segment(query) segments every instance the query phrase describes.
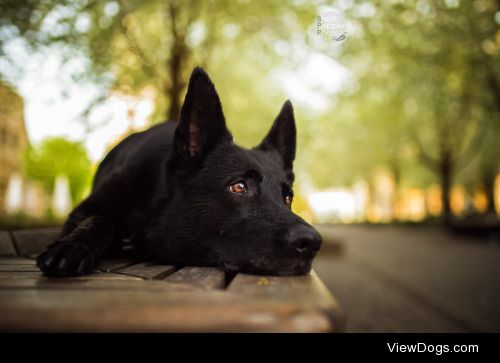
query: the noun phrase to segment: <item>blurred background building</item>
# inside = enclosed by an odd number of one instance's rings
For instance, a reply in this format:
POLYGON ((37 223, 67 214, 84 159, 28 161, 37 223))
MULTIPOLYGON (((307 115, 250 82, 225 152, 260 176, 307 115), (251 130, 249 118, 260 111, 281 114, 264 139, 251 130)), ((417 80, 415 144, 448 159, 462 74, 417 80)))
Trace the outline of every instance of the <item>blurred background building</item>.
MULTIPOLYGON (((0 209, 5 214, 8 208, 7 195, 9 184, 15 188, 15 184, 21 185, 21 179, 24 171, 23 166, 24 160, 24 156, 28 146, 28 140, 25 126, 24 113, 24 103, 22 98, 13 88, 0 81, 0 183, 0 209)), ((16 208, 15 201, 11 201, 14 203, 13 208, 16 208)))

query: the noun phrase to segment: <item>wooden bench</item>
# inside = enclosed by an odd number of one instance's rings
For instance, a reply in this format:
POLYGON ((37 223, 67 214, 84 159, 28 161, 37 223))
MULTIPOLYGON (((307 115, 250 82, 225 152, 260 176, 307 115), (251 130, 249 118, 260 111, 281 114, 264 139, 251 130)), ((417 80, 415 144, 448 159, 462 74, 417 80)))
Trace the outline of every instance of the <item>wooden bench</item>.
POLYGON ((306 276, 272 277, 243 274, 230 275, 217 268, 167 266, 128 260, 104 260, 93 275, 75 278, 51 279, 43 277, 35 265, 34 255, 52 241, 57 234, 57 228, 20 231, 0 231, 0 331, 60 331, 83 332, 103 331, 110 332, 333 332, 342 329, 342 321, 336 301, 314 272, 306 276))

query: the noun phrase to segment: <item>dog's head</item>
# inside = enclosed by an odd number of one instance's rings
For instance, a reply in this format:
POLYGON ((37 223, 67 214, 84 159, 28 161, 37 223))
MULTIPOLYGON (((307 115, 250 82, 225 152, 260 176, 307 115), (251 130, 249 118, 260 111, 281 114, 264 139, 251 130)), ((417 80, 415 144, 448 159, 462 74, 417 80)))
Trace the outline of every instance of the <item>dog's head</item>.
POLYGON ((301 274, 310 271, 312 260, 320 248, 321 238, 314 228, 292 212, 291 207, 293 196, 292 185, 294 177, 292 167, 295 156, 296 140, 296 131, 292 105, 287 101, 283 106, 268 134, 258 146, 249 150, 235 145, 227 128, 218 95, 207 74, 197 67, 192 73, 174 139, 168 167, 169 183, 175 192, 162 213, 157 231, 161 231, 161 254, 173 263, 218 265, 230 270, 281 275, 301 274))

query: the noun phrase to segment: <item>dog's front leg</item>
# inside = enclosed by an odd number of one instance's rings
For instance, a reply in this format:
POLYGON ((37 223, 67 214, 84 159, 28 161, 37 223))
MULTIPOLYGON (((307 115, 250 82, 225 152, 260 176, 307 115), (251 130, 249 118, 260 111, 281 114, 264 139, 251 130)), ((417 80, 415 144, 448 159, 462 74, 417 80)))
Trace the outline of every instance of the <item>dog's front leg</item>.
POLYGON ((71 217, 67 222, 60 237, 42 253, 37 257, 37 265, 43 272, 47 276, 58 277, 84 275, 92 273, 98 265, 100 257, 107 251, 113 242, 114 234, 114 225, 107 217, 100 215, 93 215, 83 218, 77 223, 71 221, 71 217))

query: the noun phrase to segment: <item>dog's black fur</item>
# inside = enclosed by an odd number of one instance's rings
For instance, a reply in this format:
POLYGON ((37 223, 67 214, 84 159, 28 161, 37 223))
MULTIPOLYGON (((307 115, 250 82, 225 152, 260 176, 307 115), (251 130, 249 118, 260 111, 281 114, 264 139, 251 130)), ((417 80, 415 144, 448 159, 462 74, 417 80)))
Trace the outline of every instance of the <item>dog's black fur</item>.
POLYGON ((63 228, 60 237, 38 257, 37 264, 46 276, 69 276, 89 274, 96 268, 101 257, 115 254, 125 246, 134 246, 143 258, 167 264, 184 265, 219 266, 229 270, 281 275, 303 274, 310 270, 312 261, 322 241, 317 231, 290 210, 293 178, 292 166, 295 155, 296 131, 291 102, 286 102, 268 134, 258 147, 248 150, 234 144, 230 133, 227 129, 218 95, 207 74, 199 67, 192 73, 179 121, 162 123, 146 131, 130 135, 112 150, 100 165, 95 177, 92 194, 73 210, 63 228))

